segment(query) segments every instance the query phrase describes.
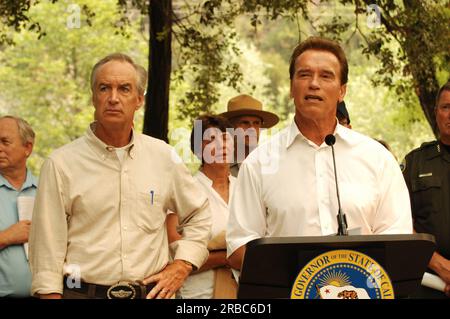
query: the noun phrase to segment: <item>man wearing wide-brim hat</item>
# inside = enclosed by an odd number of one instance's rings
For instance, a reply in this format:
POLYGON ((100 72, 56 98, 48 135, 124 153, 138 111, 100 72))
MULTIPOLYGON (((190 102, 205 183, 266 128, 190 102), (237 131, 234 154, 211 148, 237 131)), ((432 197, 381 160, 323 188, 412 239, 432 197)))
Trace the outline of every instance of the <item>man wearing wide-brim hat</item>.
POLYGON ((227 106, 227 111, 221 114, 220 115, 230 120, 235 130, 235 162, 230 166, 232 176, 237 176, 240 164, 257 145, 259 140, 260 130, 262 128, 270 128, 277 124, 279 120, 278 116, 276 114, 262 110, 262 103, 258 100, 247 94, 242 94, 230 99, 227 106))

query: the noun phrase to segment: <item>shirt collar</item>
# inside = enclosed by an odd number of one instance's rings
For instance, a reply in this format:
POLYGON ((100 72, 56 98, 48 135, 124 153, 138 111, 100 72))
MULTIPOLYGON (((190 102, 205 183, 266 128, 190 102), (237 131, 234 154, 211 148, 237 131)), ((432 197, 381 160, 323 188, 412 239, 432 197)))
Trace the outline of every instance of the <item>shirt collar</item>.
POLYGON ((299 130, 295 122, 295 119, 293 119, 288 129, 287 136, 286 144, 286 148, 289 148, 293 143, 297 136, 298 135, 300 135, 303 139, 304 137, 299 130))
POLYGON ((22 186, 22 190, 28 188, 33 187, 37 188, 38 184, 38 180, 37 179, 31 172, 27 167, 27 172, 26 179, 23 185, 22 186))
POLYGON ((212 187, 213 181, 208 177, 200 170, 197 173, 197 177, 203 182, 212 187))
POLYGON ((439 141, 437 144, 437 152, 434 154, 440 155, 448 162, 450 162, 450 152, 449 145, 443 144, 442 141, 439 141))
MULTIPOLYGON (((296 122, 295 124, 295 119, 293 119, 289 128, 288 127, 288 131, 286 143, 286 148, 289 148, 294 142, 297 137, 298 136, 306 142, 311 143, 300 131, 298 128, 296 122)), ((333 133, 336 137, 340 137, 345 140, 348 138, 348 129, 341 125, 340 125, 338 121, 337 120, 337 124, 333 133)))
POLYGON ((12 188, 12 186, 10 184, 3 175, 0 174, 0 186, 7 186, 8 188, 12 188))
MULTIPOLYGON (((108 145, 98 138, 94 133, 96 125, 96 123, 94 120, 89 126, 86 131, 86 135, 88 142, 93 148, 99 156, 103 157, 109 154, 115 150, 115 146, 108 145)), ((128 150, 128 153, 132 159, 135 153, 134 147, 136 141, 134 128, 132 128, 132 132, 130 141, 124 148, 128 150)))
POLYGON ((336 126, 335 130, 333 134, 337 137, 339 137, 343 140, 348 141, 350 137, 349 134, 350 132, 351 134, 351 129, 348 128, 343 126, 338 122, 336 126))
MULTIPOLYGON (((37 178, 33 175, 29 169, 27 168, 26 178, 20 190, 21 191, 31 187, 33 187, 37 188, 38 182, 37 178)), ((15 189, 14 188, 3 175, 0 174, 0 187, 3 186, 5 186, 11 189, 15 189)))
MULTIPOLYGON (((198 170, 197 175, 198 178, 202 181, 208 185, 212 187, 213 183, 213 181, 200 170, 198 170)), ((232 175, 230 174, 228 175, 228 179, 231 185, 232 182, 232 175)))

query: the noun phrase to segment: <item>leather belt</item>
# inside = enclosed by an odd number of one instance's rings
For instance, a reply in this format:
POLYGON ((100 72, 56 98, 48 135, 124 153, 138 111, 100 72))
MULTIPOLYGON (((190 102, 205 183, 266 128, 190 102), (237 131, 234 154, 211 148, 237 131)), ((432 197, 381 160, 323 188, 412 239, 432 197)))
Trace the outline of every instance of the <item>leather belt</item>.
POLYGON ((105 299, 145 299, 147 295, 155 285, 155 283, 151 283, 147 285, 145 285, 139 282, 120 282, 116 284, 109 286, 93 284, 92 283, 80 282, 80 287, 68 287, 66 278, 64 278, 64 288, 78 293, 83 294, 90 298, 95 297, 105 299))

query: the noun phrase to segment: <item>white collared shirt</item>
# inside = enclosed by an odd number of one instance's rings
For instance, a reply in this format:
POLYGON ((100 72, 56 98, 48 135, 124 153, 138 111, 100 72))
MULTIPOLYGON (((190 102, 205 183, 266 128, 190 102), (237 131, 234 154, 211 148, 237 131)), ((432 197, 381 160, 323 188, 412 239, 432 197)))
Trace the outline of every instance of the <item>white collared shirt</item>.
MULTIPOLYGON (((228 221, 229 215, 229 205, 223 199, 218 192, 214 190, 213 185, 213 181, 202 172, 198 171, 193 177, 198 181, 200 186, 204 192, 207 196, 209 200, 211 211, 212 222, 211 233, 211 238, 213 238, 226 229, 228 221)), ((228 178, 229 180, 229 197, 231 198, 234 189, 236 178, 230 174, 228 178)))
MULTIPOLYGON (((337 233, 338 226, 336 217, 338 209, 331 148, 324 143, 318 146, 303 136, 294 122, 266 143, 254 150, 242 164, 230 206, 230 215, 227 230, 227 245, 228 255, 251 240, 264 237, 293 236, 324 236, 337 233)), ((398 164, 393 155, 380 144, 372 139, 338 124, 335 131, 336 142, 334 146, 336 159, 337 173, 342 210, 346 216, 350 233, 367 234, 393 234, 412 233, 412 222, 409 195, 398 164)))
MULTIPOLYGON (((211 236, 213 238, 226 230, 229 214, 229 206, 217 192, 213 187, 213 181, 202 172, 198 171, 194 177, 207 196, 210 204, 212 221, 211 236)), ((183 299, 209 299, 213 298, 215 278, 215 269, 211 269, 202 272, 191 274, 185 281, 180 290, 180 294, 183 299)), ((229 175, 229 193, 231 197, 233 191, 236 179, 233 175, 229 175)))

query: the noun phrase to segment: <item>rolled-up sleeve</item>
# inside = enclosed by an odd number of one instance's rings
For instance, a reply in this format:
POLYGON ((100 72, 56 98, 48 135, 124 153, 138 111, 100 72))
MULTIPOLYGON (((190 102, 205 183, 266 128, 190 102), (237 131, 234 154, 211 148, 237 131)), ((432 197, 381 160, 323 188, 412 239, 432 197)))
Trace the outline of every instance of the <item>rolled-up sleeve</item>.
POLYGON ((61 177, 53 161, 49 158, 44 163, 41 170, 38 189, 35 201, 29 244, 30 250, 30 266, 32 274, 32 280, 31 291, 32 295, 36 294, 63 293, 63 267, 67 249, 67 224, 66 211, 64 203, 64 196, 61 177))
POLYGON ((172 243, 170 247, 174 254, 174 259, 181 259, 191 262, 195 267, 200 268, 208 258, 208 254, 207 243, 210 237, 211 227, 211 216, 210 207, 207 196, 203 192, 197 184, 185 166, 181 164, 177 164, 172 172, 172 179, 170 201, 168 208, 178 214, 180 226, 182 230, 182 238, 172 243))

